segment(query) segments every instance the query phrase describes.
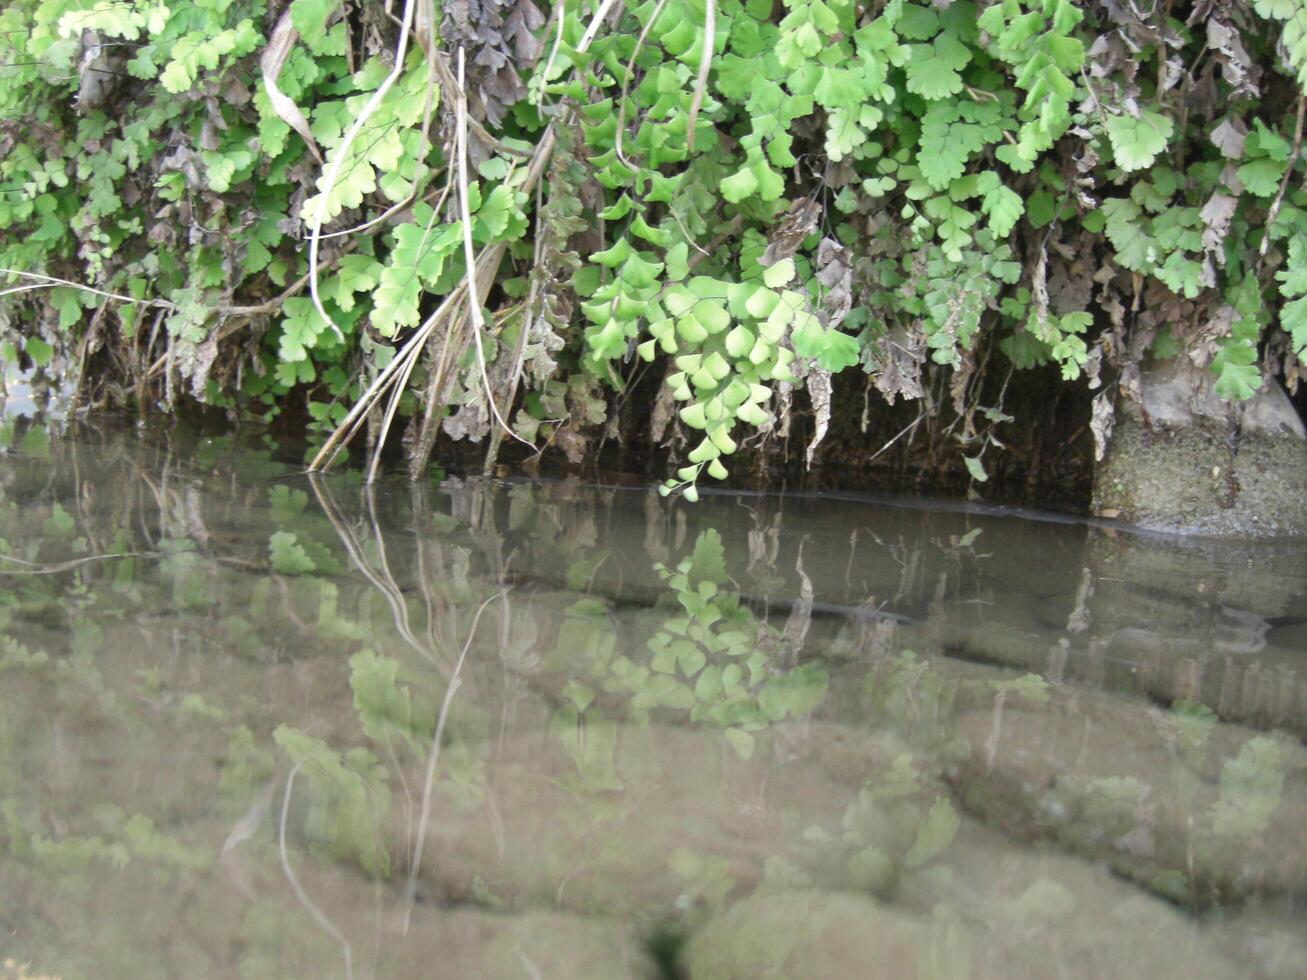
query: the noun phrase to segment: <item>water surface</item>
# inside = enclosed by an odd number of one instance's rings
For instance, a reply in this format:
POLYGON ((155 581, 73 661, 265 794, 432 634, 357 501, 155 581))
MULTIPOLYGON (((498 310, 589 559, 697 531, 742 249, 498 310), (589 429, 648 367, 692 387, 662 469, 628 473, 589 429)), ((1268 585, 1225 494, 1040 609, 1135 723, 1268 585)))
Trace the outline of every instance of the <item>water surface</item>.
POLYGON ((1068 521, 908 500, 708 494, 694 506, 639 489, 461 479, 364 487, 349 473, 314 481, 258 440, 87 430, 53 438, 9 428, 0 460, 0 961, 0 977, 409 977, 722 978, 1303 977, 1307 952, 1307 547, 1184 541, 1068 521))

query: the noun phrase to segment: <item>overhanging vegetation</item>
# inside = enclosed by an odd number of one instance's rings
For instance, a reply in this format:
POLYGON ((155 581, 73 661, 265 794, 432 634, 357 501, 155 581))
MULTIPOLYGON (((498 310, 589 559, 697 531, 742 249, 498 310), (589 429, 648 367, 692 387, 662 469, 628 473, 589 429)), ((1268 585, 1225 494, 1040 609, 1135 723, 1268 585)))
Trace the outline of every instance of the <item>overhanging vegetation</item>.
POLYGON ((1307 6, 1296 0, 1185 2, 870 2, 691 0, 580 3, 279 0, 17 0, 0 13, 0 235, 2 358, 42 365, 63 350, 83 399, 175 405, 185 397, 266 416, 306 404, 323 465, 368 422, 373 466, 400 419, 412 471, 423 470, 438 438, 487 440, 491 459, 506 438, 581 454, 636 373, 653 363, 663 392, 648 412, 652 439, 677 445, 669 491, 724 476, 730 455, 786 433, 800 388, 815 419, 808 459, 841 406, 832 396, 832 374, 862 370, 886 400, 922 399, 925 412, 948 410, 971 477, 982 480, 1003 404, 982 404, 981 377, 1055 363, 1066 382, 1095 388, 1094 436, 1108 439, 1116 400, 1134 397, 1145 358, 1188 358, 1227 400, 1247 399, 1273 376, 1295 390, 1307 345, 1307 193, 1301 188, 1307 6))

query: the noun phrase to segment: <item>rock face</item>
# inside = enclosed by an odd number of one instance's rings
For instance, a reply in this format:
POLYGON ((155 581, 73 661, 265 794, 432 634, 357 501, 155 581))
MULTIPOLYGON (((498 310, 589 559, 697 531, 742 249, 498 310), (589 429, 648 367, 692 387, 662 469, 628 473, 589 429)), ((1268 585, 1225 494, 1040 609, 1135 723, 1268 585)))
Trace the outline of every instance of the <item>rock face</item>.
POLYGON ((1307 535, 1307 432, 1287 397, 1275 382, 1269 380, 1249 402, 1234 406, 1215 396, 1207 372, 1180 364, 1178 360, 1148 367, 1139 378, 1141 401, 1123 400, 1118 409, 1115 430, 1095 473, 1093 507, 1095 514, 1113 517, 1153 530, 1216 535, 1307 535))
POLYGON ((1119 976, 1122 963, 1129 963, 1133 976, 1186 980, 1193 977, 1221 980, 1260 975, 1249 961, 1239 965, 1221 946, 1199 935, 1182 915, 1159 900, 1135 893, 1100 870, 1076 864, 1067 878, 1058 860, 1023 854, 994 835, 977 840, 977 859, 954 874, 907 882, 907 898, 926 905, 917 915, 854 893, 776 890, 759 892, 709 920, 687 943, 681 966, 688 980, 881 980, 928 980, 969 976, 973 980, 1041 980, 1052 977, 1080 980, 1119 976), (959 891, 974 901, 959 909, 959 891), (1057 883, 1047 875, 1064 875, 1057 883))
POLYGON ((1218 722, 1204 713, 1165 712, 1138 701, 1083 690, 1061 693, 1045 702, 1017 698, 960 716, 956 724, 973 749, 952 777, 965 810, 1017 840, 1044 840, 1110 868, 1118 875, 1177 901, 1202 903, 1244 901, 1254 894, 1293 896, 1307 888, 1307 751, 1295 740, 1218 722))
POLYGON ((940 937, 942 950, 934 947, 929 926, 914 917, 855 894, 796 891, 760 894, 735 905, 705 925, 688 943, 684 959, 685 974, 693 980, 776 980, 801 977, 872 980, 920 977, 919 967, 933 955, 948 962, 948 936, 940 937))
POLYGON ((137 861, 111 875, 72 871, 64 884, 77 898, 51 903, 49 876, 7 856, 0 857, 0 872, 9 896, 30 898, 30 902, 6 903, 6 945, 0 949, 0 977, 10 978, 3 965, 11 950, 32 964, 31 980, 49 975, 147 978, 184 977, 202 980, 243 977, 273 977, 295 980, 330 977, 507 980, 536 977, 576 980, 654 980, 660 975, 636 926, 618 920, 531 910, 516 914, 406 902, 401 892, 383 883, 369 881, 350 868, 292 855, 299 895, 279 867, 254 845, 228 855, 210 874, 161 880, 156 869, 137 861))
MULTIPOLYGON (((831 774, 858 765, 833 749, 829 758, 795 759, 782 764, 762 744, 749 760, 742 759, 716 734, 652 724, 648 726, 589 726, 582 740, 530 735, 469 749, 470 765, 485 772, 485 782, 466 795, 448 791, 435 801, 418 869, 421 896, 446 904, 476 903, 489 894, 508 908, 547 907, 585 914, 660 916, 698 900, 756 888, 770 860, 782 858, 801 865, 807 852, 803 831, 838 816, 857 790, 831 774)), ((415 852, 419 827, 408 812, 396 806, 389 835, 390 850, 405 872, 403 855, 415 852)))

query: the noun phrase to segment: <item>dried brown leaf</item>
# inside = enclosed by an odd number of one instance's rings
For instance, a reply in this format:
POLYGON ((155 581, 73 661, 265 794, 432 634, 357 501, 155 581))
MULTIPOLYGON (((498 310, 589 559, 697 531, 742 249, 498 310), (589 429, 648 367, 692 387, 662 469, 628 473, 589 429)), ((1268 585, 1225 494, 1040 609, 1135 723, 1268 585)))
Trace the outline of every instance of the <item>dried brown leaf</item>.
POLYGON ((900 395, 905 400, 917 400, 924 392, 921 380, 921 371, 926 359, 926 339, 923 332, 916 328, 910 328, 896 327, 877 339, 872 349, 873 357, 868 367, 871 372, 874 385, 891 406, 900 395))
POLYGON ((1086 380, 1087 387, 1091 390, 1097 389, 1101 384, 1101 371, 1104 351, 1101 343, 1095 345, 1090 351, 1082 368, 1082 372, 1086 380))
POLYGON ((831 417, 832 386, 830 373, 812 365, 809 370, 806 382, 807 388, 814 413, 815 423, 814 434, 807 447, 806 454, 806 466, 811 468, 816 450, 827 434, 831 417))
POLYGON ((834 328, 840 325, 852 307, 852 270, 848 262, 847 250, 836 239, 824 238, 819 245, 816 256, 816 279, 825 288, 820 316, 827 327, 834 328))
POLYGON ((1217 17, 1211 17, 1206 23, 1207 45, 1220 65, 1223 79, 1234 88, 1233 96, 1255 96, 1260 93, 1256 82, 1257 68, 1242 42, 1239 30, 1217 17))
POLYGON ((1202 240, 1203 249, 1212 256, 1219 265, 1224 266, 1225 257, 1222 245, 1229 231, 1231 222, 1238 205, 1238 199, 1220 192, 1214 192, 1199 213, 1204 225, 1202 240))
POLYGON ((759 261, 762 266, 767 267, 794 254, 802 242, 816 227, 822 212, 822 206, 816 200, 805 198, 794 203, 786 214, 772 230, 768 245, 759 261))
POLYGON ((1226 159, 1236 160, 1242 158, 1247 134, 1247 127, 1239 117, 1225 117, 1213 130, 1210 137, 1211 141, 1226 159))
POLYGON ((301 137, 316 160, 321 164, 323 158, 303 113, 277 86, 276 81, 298 37, 289 7, 282 15, 260 57, 260 65, 264 88, 275 113, 301 137))

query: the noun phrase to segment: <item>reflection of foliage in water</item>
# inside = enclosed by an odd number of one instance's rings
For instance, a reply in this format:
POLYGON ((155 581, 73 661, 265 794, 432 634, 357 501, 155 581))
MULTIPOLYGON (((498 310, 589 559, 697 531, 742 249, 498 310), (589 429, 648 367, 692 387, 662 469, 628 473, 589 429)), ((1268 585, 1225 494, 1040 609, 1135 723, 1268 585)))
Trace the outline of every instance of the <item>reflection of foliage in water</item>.
MULTIPOLYGON (((1104 760, 1091 761, 1084 772, 1073 759, 1067 771, 1051 772, 1045 785, 1026 775, 1027 785, 995 790, 1029 798, 1033 823, 1028 830, 1074 852, 1099 860, 1174 902, 1203 908, 1241 901, 1263 889, 1275 893, 1276 844, 1267 837, 1278 817, 1280 834, 1293 828, 1291 811, 1282 811, 1287 779, 1307 758, 1299 747, 1280 734, 1257 734, 1222 725, 1211 710, 1195 703, 1179 702, 1164 714, 1141 706, 1134 723, 1139 725, 1141 760, 1123 759, 1119 765, 1134 773, 1099 775, 1104 760), (1158 745, 1167 746, 1164 759, 1148 761, 1158 745)), ((1094 717, 1085 716, 1077 750, 1092 753, 1094 717)), ((1074 710, 1066 692, 1060 691, 1053 709, 1074 710)), ((1001 714, 996 712, 992 742, 1003 736, 1001 714)), ((1044 750, 1033 746, 1028 750, 1035 755, 1044 750)))
POLYGON ((1271 817, 1280 804, 1285 776, 1285 758, 1280 743, 1272 737, 1256 737, 1244 744, 1236 757, 1227 761, 1222 769, 1220 779, 1220 798, 1211 811, 1211 829, 1216 838, 1249 836, 1266 832, 1271 817))
MULTIPOLYGON (((549 779, 576 804, 560 814, 580 839, 600 825, 618 826, 636 788, 620 757, 624 734, 634 729, 700 731, 739 764, 782 764, 790 752, 819 745, 839 703, 852 703, 855 736, 874 745, 826 819, 796 828, 803 846, 771 858, 756 882, 725 854, 688 835, 660 856, 679 885, 687 922, 753 889, 840 888, 894 900, 907 879, 945 872, 971 819, 953 803, 952 776, 975 750, 958 731, 958 716, 981 706, 1002 736, 1005 710, 1062 711, 1067 691, 1037 676, 993 671, 963 677, 937 655, 900 652, 901 640, 869 647, 851 620, 836 638, 815 627, 805 648, 788 649, 782 631, 732 582, 728 533, 698 528, 665 546, 651 574, 645 551, 625 555, 608 537, 607 512, 540 489, 451 488, 434 508, 419 493, 392 505, 411 532, 391 531, 396 516, 367 494, 349 511, 293 486, 266 455, 241 463, 263 481, 239 482, 230 503, 184 467, 165 481, 151 465, 74 487, 23 480, 0 487, 0 543, 5 554, 47 566, 107 553, 136 555, 74 566, 55 574, 8 576, 0 593, 0 680, 22 678, 11 688, 130 751, 155 750, 161 739, 191 745, 216 778, 186 782, 212 795, 197 807, 219 817, 231 846, 275 863, 282 790, 292 769, 298 773, 286 819, 295 863, 305 852, 363 869, 369 876, 402 880, 413 864, 431 754, 439 746, 430 793, 439 812, 490 812, 497 741, 514 711, 548 707, 521 727, 544 733, 572 762, 549 779), (269 688, 225 685, 205 657, 269 688), (508 581, 517 588, 491 603, 477 629, 472 614, 508 581), (433 740, 447 695, 454 705, 441 739, 433 740), (461 676, 455 666, 467 643, 471 650, 461 676), (514 574, 525 564, 545 582, 514 574)), ((1136 846, 1155 823, 1161 793, 1193 811, 1192 868, 1174 862, 1150 868, 1153 888, 1182 902, 1206 904, 1218 898, 1201 879, 1207 855, 1240 848, 1272 826, 1295 755, 1271 735, 1221 742, 1214 714, 1199 705, 1176 705, 1163 722, 1175 751, 1166 786, 1137 777, 1071 773, 1041 798, 1053 819, 1039 833, 1094 858, 1136 846)), ((66 799, 47 792, 18 762, 0 763, 0 846, 21 866, 73 880, 127 865, 174 877, 213 867, 216 853, 180 806, 150 786, 133 798, 106 784, 65 816, 66 799)), ((1056 920, 1071 899, 1049 880, 1021 891, 1002 915, 1024 928, 1056 920)), ((458 900, 508 910, 539 899, 478 877, 458 900)), ((774 552, 751 554, 750 583, 788 581, 774 552)), ((0 718, 0 759, 23 759, 18 733, 0 718)), ((943 902, 938 923, 944 931, 968 910, 943 902)), ((225 474, 221 451, 205 447, 205 467, 225 474)))
POLYGON ((866 774, 863 787, 845 808, 838 829, 813 828, 807 835, 820 852, 813 864, 824 867, 829 876, 845 875, 850 886, 878 895, 889 895, 903 872, 921 868, 944 854, 960 828, 960 820, 948 795, 940 792, 945 768, 967 754, 968 748, 946 726, 957 691, 926 660, 907 650, 866 674, 862 701, 868 717, 883 725, 876 735, 880 750, 876 766, 866 774))
POLYGON ((675 601, 672 613, 662 618, 646 645, 647 655, 634 655, 638 642, 624 642, 619 629, 611 625, 601 606, 588 599, 573 605, 552 660, 570 669, 573 676, 566 689, 577 718, 594 702, 596 690, 625 699, 625 709, 636 721, 658 712, 723 729, 726 740, 746 759, 753 751, 753 733, 781 720, 803 718, 821 705, 826 695, 827 673, 815 662, 784 671, 771 665, 767 652, 780 644, 776 630, 754 616, 736 593, 726 589, 725 555, 720 533, 709 529, 699 535, 691 554, 671 569, 659 562, 654 567, 675 601))
MULTIPOLYGON (((35 915, 6 940, 5 952, 18 951, 13 939, 30 945, 53 929, 41 967, 70 975, 156 975, 156 948, 134 949, 128 936, 105 936, 92 896, 118 876, 164 893, 214 868, 217 851, 205 838, 203 821, 182 820, 183 814, 204 813, 209 801, 182 799, 213 767, 207 747, 217 738, 230 744, 215 789, 214 810, 237 816, 248 807, 270 772, 270 760, 241 721, 250 707, 229 699, 222 686, 199 683, 183 665, 213 639, 241 634, 250 658, 266 654, 266 600, 233 602, 255 579, 232 570, 254 564, 242 548, 218 545, 203 524, 213 501, 198 499, 193 476, 148 462, 149 449, 119 445, 82 461, 73 442, 42 440, 40 454, 31 454, 33 428, 20 440, 25 453, 0 470, 0 741, 0 880, 6 881, 6 905, 27 893, 39 904, 53 900, 57 914, 35 915)), ((271 584, 264 580, 247 594, 256 599, 271 584)))

